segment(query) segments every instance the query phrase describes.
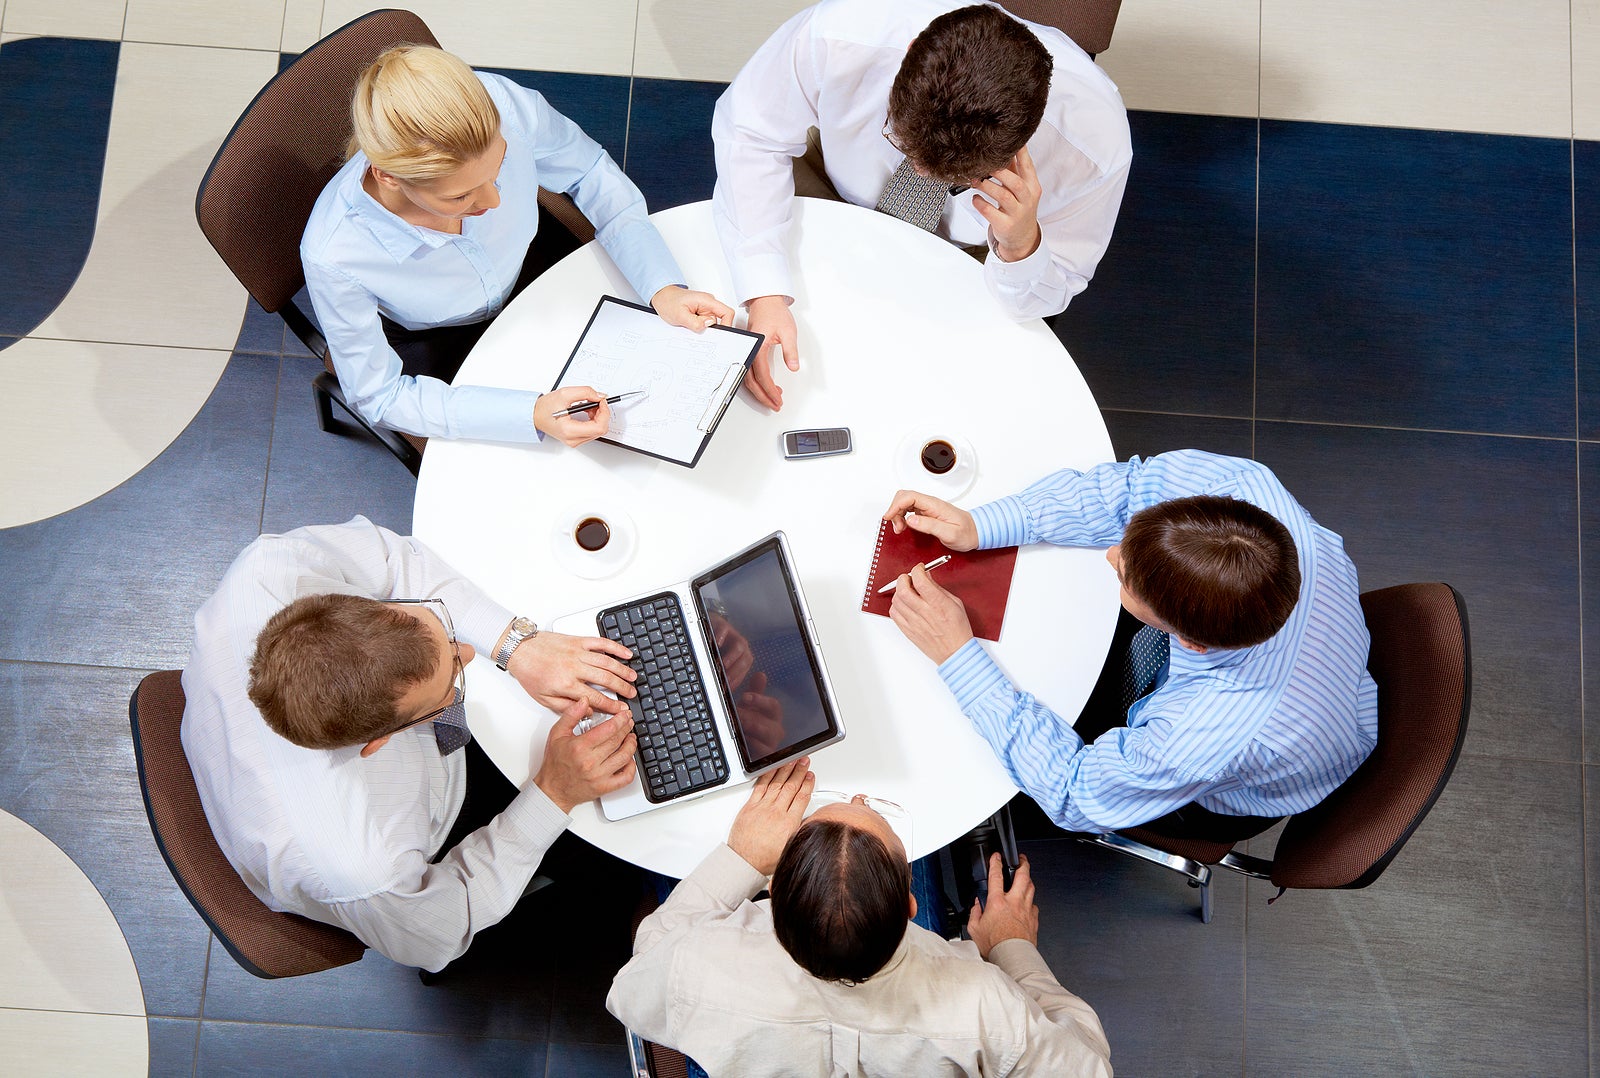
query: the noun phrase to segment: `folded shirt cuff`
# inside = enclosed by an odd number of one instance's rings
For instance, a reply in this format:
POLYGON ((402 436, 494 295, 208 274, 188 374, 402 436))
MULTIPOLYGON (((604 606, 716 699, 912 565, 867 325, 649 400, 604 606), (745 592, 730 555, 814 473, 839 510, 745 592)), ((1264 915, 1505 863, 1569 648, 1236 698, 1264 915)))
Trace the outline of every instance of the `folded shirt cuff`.
POLYGON ((772 295, 782 296, 792 302, 794 292, 793 283, 786 256, 780 253, 753 257, 743 261, 734 271, 735 291, 740 305, 747 305, 752 299, 772 295))
POLYGON ((767 885, 767 878, 724 842, 714 848, 691 874, 691 878, 723 907, 730 909, 753 897, 767 885))
POLYGON ((1025 545, 1029 541, 1029 522, 1025 506, 1021 498, 1013 495, 978 506, 971 511, 978 534, 980 549, 1025 545))
POLYGON ((973 637, 938 667, 938 673, 964 713, 970 713, 970 709, 986 694, 1005 683, 1005 676, 978 640, 973 637))
POLYGON ((985 271, 996 279, 997 283, 1010 290, 1025 288, 1042 275, 1050 263, 1050 252, 1042 233, 1038 247, 1025 258, 1012 262, 1003 261, 998 254, 991 230, 988 243, 990 255, 985 261, 985 271))

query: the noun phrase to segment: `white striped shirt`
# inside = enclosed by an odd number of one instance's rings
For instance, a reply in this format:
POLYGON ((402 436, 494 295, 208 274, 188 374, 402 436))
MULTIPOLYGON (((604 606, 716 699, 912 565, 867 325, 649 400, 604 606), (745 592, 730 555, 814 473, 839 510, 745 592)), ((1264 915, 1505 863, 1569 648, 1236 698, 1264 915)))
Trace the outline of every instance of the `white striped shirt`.
POLYGON ((421 544, 357 517, 343 525, 302 528, 282 535, 263 535, 240 555, 196 617, 196 641, 182 681, 187 701, 180 734, 211 829, 223 851, 251 891, 271 908, 342 926, 396 962, 437 970, 464 952, 476 932, 501 920, 521 895, 546 851, 570 819, 531 782, 492 823, 468 835, 437 864, 429 863, 448 835, 465 799, 466 775, 462 753, 441 758, 429 722, 401 731, 365 760, 358 745, 334 750, 302 749, 272 732, 246 694, 249 661, 262 626, 275 612, 301 596, 338 592, 380 599, 438 597, 445 601, 461 639, 484 651, 494 646, 512 616, 421 544))
POLYGON ((1221 814, 1275 816, 1304 811, 1322 800, 1354 771, 1376 745, 1377 689, 1366 669, 1369 638, 1360 607, 1358 577, 1339 536, 1317 524, 1265 467, 1257 462, 1189 450, 1095 467, 1084 473, 1064 469, 1017 494, 973 510, 982 548, 1042 542, 1092 547, 1116 544, 1133 513, 1166 500, 1200 494, 1234 497, 1262 508, 1286 525, 1297 547, 1301 581, 1299 600, 1283 629, 1255 647, 1197 653, 1173 640, 1166 682, 1130 709, 1128 722, 1086 745, 1064 718, 1013 687, 978 641, 971 640, 941 665, 939 672, 969 718, 994 749, 1015 783, 1037 801, 1057 824, 1072 831, 1102 832, 1148 822, 1191 802, 1221 814))

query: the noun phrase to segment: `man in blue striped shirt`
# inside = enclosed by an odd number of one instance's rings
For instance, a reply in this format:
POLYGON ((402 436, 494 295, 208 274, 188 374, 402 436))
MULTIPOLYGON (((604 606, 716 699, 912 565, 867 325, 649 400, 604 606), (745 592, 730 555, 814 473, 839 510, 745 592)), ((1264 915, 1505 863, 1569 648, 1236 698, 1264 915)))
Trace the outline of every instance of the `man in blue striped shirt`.
MULTIPOLYGON (((934 535, 954 551, 1042 542, 1107 547, 1107 560, 1118 573, 1127 626, 1147 625, 1170 638, 1169 659, 1156 676, 1154 689, 1107 722, 1086 711, 1078 729, 1011 683, 973 635, 961 604, 920 567, 901 579, 890 615, 908 638, 936 663, 947 686, 1016 782, 1064 829, 1099 833, 1143 824, 1176 836, 1240 840, 1319 802, 1353 772, 1375 745, 1377 689, 1366 669, 1369 638, 1361 612, 1356 571, 1336 534, 1318 525, 1262 464, 1190 450, 1051 475, 1020 493, 966 512, 930 496, 902 490, 885 515, 898 531, 905 526, 934 535)), ((1120 668, 1129 632, 1119 632, 1106 672, 1120 668)))

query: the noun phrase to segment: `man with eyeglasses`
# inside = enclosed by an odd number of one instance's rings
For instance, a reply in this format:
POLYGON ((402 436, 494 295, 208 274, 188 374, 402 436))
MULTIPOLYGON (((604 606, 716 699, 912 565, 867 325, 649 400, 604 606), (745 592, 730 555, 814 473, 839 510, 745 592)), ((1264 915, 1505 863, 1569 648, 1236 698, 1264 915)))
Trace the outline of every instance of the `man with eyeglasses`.
POLYGON ((717 168, 712 210, 739 303, 748 307, 748 327, 768 338, 745 383, 759 403, 780 410, 783 392, 773 379, 774 344, 790 372, 799 370, 800 355, 788 245, 794 195, 815 194, 881 210, 983 255, 986 290, 1009 316, 1021 320, 1058 314, 1086 287, 1109 243, 1133 156, 1126 112, 1114 83, 1060 30, 1014 18, 993 4, 956 0, 825 0, 789 18, 756 52, 715 105, 712 128, 717 168))
POLYGON ((610 641, 545 632, 497 604, 421 544, 356 517, 347 523, 262 536, 239 556, 196 618, 196 640, 182 680, 187 701, 180 734, 208 820, 222 850, 251 891, 271 908, 342 926, 394 961, 437 971, 465 951, 477 932, 503 919, 527 888, 546 853, 565 831, 572 807, 632 780, 635 743, 627 706, 593 687, 633 696, 627 649, 610 641), (469 739, 464 720, 465 668, 482 649, 534 699, 559 713, 539 769, 519 792, 469 739), (613 716, 578 737, 574 727, 594 710, 613 716))
POLYGON ((747 1077, 809 1075, 1035 1074, 1063 1078, 1110 1076, 1109 1048, 1095 1011, 1056 981, 1037 949, 1038 913, 1026 857, 1006 890, 998 854, 992 859, 988 902, 969 913, 970 942, 951 942, 909 921, 918 913, 906 848, 874 798, 823 797, 819 808, 808 758, 761 775, 728 836, 637 929, 634 958, 618 973, 607 1001, 608 1010, 638 1035, 684 1052, 711 1074, 747 1077), (770 877, 770 901, 753 901, 770 877))

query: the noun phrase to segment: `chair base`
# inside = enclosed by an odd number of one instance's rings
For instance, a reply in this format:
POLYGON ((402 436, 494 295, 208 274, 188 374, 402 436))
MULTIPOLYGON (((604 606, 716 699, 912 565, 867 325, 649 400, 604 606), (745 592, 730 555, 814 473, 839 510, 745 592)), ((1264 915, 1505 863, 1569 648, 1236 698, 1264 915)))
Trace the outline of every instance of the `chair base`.
POLYGON ((1200 890, 1200 907, 1198 911, 1202 923, 1209 924, 1212 919, 1212 894, 1210 888, 1213 867, 1223 868, 1251 878, 1270 881, 1272 865, 1270 860, 1230 851, 1212 866, 1158 849, 1120 834, 1081 835, 1079 840, 1149 862, 1183 875, 1189 886, 1200 890))
POLYGON ((383 445, 415 476, 419 473, 422 455, 415 447, 397 432, 372 425, 347 402, 336 377, 331 373, 325 371, 314 377, 312 385, 313 400, 317 415, 319 429, 324 432, 332 430, 335 419, 332 406, 336 403, 344 413, 364 431, 383 445))

